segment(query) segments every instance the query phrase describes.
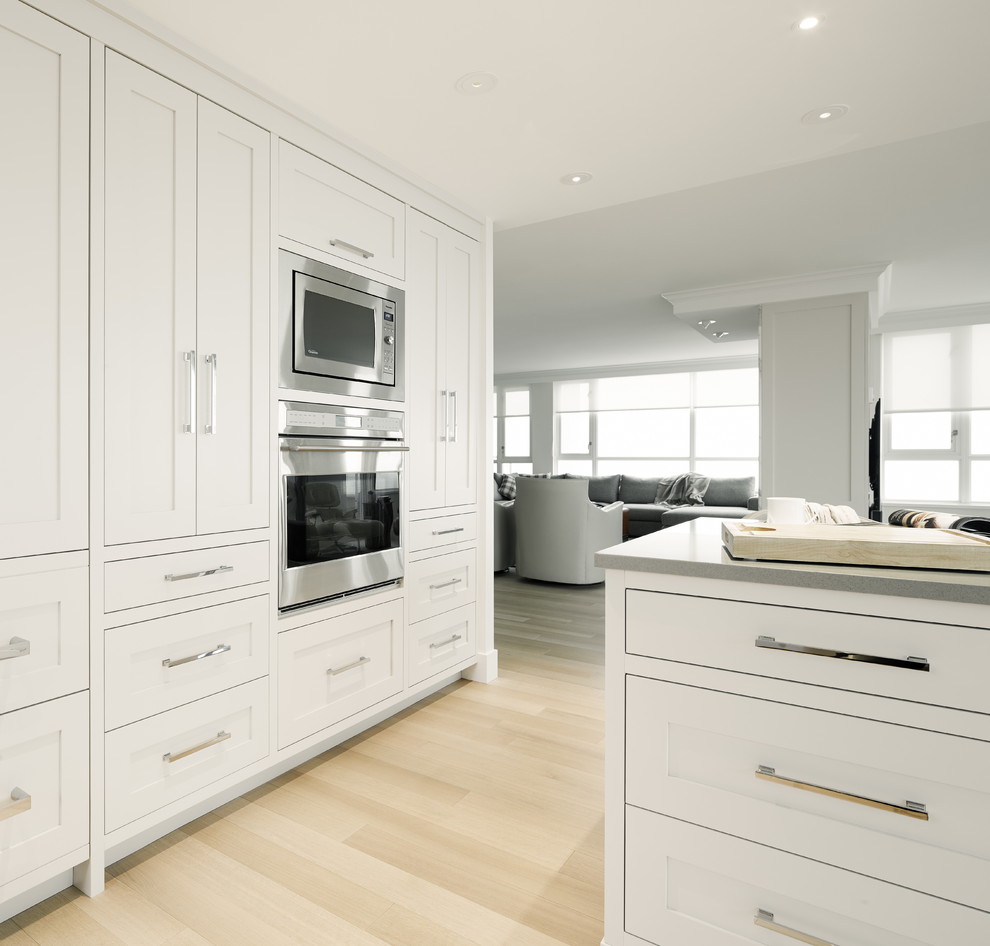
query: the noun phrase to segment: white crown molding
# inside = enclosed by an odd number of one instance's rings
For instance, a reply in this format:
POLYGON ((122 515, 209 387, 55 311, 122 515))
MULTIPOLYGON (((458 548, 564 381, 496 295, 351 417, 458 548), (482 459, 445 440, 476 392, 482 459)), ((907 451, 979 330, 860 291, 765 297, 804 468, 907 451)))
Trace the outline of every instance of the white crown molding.
POLYGON ((891 263, 868 264, 845 269, 752 281, 716 287, 661 293, 662 297, 671 303, 676 317, 694 316, 709 311, 828 296, 859 292, 880 292, 880 309, 885 301, 891 263))
POLYGON ((878 332, 907 331, 932 327, 990 323, 990 302, 979 303, 920 310, 907 310, 884 313, 874 331, 878 332))
POLYGON ((714 370, 728 370, 758 367, 758 354, 666 362, 631 364, 555 369, 536 372, 502 373, 494 375, 494 384, 498 386, 510 386, 546 382, 587 380, 599 378, 714 370))

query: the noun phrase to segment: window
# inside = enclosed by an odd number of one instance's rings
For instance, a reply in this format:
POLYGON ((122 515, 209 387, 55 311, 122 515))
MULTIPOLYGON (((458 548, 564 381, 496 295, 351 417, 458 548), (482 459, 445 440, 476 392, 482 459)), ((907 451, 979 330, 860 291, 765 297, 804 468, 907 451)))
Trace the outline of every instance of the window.
POLYGON ((693 471, 716 476, 757 476, 759 444, 758 368, 674 373, 560 382, 555 385, 556 432, 556 471, 595 475, 618 473, 642 476, 661 476, 693 471))
POLYGON ((532 473, 530 418, 530 393, 528 388, 496 388, 495 393, 496 416, 493 421, 496 438, 496 450, 494 460, 494 471, 502 473, 532 473))
POLYGON ((943 327, 918 331, 887 333, 884 337, 884 452, 882 490, 884 502, 908 505, 925 504, 984 504, 990 502, 990 373, 985 369, 990 359, 990 324, 943 327))

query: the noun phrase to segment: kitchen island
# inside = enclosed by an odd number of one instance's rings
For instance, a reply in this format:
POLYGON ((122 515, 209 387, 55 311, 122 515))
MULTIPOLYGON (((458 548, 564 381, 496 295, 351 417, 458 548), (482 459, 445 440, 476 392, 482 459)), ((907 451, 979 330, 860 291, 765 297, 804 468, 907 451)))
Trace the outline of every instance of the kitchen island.
POLYGON ((606 946, 649 943, 672 946, 799 942, 848 946, 984 946, 990 937, 990 574, 734 560, 722 547, 719 520, 697 520, 598 553, 596 562, 607 571, 606 946))

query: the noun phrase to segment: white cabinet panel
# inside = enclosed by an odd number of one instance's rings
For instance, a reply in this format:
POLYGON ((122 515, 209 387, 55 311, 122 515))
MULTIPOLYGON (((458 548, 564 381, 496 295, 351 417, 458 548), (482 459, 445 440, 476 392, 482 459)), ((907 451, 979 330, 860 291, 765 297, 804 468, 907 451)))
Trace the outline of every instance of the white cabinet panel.
POLYGON ((476 609, 473 604, 410 625, 407 631, 407 683, 412 686, 451 667, 476 654, 476 609))
POLYGON ((0 117, 4 143, 0 151, 0 387, 0 430, 5 432, 8 453, 16 447, 16 458, 0 463, 0 559, 87 548, 88 485, 88 316, 89 44, 86 37, 23 4, 4 0, 0 5, 0 117))
POLYGON ((88 795, 89 719, 87 694, 79 693, 0 716, 0 835, 0 886, 86 844, 88 839, 88 795))
POLYGON ((626 872, 625 929, 632 935, 662 946, 729 946, 796 942, 861 946, 982 946, 990 941, 990 914, 899 887, 628 806, 626 810, 626 872), (763 920, 791 932, 756 925, 759 909, 773 916, 763 920))
POLYGON ((475 541, 477 537, 477 514, 472 512, 410 521, 407 528, 408 546, 410 553, 435 553, 435 550, 458 543, 475 541))
POLYGON ((411 624, 475 601, 477 594, 476 550, 470 549, 412 563, 407 566, 406 579, 408 614, 411 624))
POLYGON ((401 601, 394 601, 284 632, 279 636, 278 709, 280 749, 326 728, 402 690, 402 642, 403 610, 401 601))
POLYGON ((318 158, 282 140, 279 149, 279 231, 281 235, 342 259, 402 279, 404 270, 405 228, 405 205, 396 199, 318 158))
POLYGON ((263 679, 236 687, 107 733, 105 745, 106 780, 105 803, 106 830, 110 832, 214 782, 264 757, 268 751, 268 680, 263 679))
POLYGON ((270 134, 111 51, 107 53, 106 126, 106 543, 113 544, 262 527, 268 523, 268 341, 270 218, 270 134))
POLYGON ((269 651, 269 598, 264 595, 257 597, 107 630, 105 646, 106 728, 111 729, 240 684, 267 674, 269 651))
POLYGON ((0 713, 84 689, 88 684, 89 673, 88 594, 88 569, 84 567, 15 576, 0 580, 0 713))
POLYGON ((196 533, 195 463, 196 459, 196 163, 197 103, 195 94, 108 50, 106 60, 105 357, 106 438, 105 461, 106 540, 108 544, 188 535, 196 533))
POLYGON ((409 373, 407 400, 409 417, 409 506, 413 511, 477 503, 477 443, 482 371, 479 362, 482 294, 480 249, 477 243, 415 210, 409 210, 409 264, 407 302, 407 360, 416 370, 409 373))

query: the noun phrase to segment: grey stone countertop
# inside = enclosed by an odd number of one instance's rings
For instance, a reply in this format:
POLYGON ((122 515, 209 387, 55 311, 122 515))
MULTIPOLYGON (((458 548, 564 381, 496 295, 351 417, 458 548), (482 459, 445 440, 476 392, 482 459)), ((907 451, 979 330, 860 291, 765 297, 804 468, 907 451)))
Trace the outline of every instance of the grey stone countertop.
POLYGON ((990 604, 990 573, 983 572, 757 561, 732 558, 724 548, 721 537, 722 519, 700 518, 602 550, 595 555, 595 563, 602 568, 781 585, 981 604, 990 604))

